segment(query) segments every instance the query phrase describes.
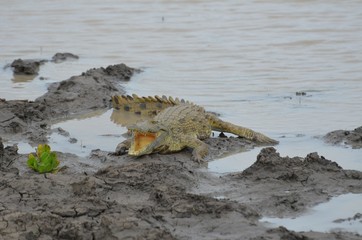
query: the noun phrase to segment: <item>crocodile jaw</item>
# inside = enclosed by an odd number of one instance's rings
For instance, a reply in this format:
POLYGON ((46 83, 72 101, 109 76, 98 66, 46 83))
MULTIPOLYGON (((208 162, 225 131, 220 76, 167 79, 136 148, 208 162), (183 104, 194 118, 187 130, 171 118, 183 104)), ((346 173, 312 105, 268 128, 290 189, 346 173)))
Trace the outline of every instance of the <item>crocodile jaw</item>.
POLYGON ((147 147, 149 145, 156 139, 156 133, 149 133, 151 132, 144 133, 138 132, 134 132, 133 140, 131 144, 131 146, 128 153, 130 155, 137 156, 145 154, 143 153, 144 151, 147 147))
POLYGON ((129 155, 136 156, 140 156, 142 155, 151 153, 153 149, 151 148, 150 150, 150 145, 155 142, 155 141, 160 134, 159 133, 147 132, 140 132, 134 131, 133 133, 133 137, 130 148, 128 152, 129 155))

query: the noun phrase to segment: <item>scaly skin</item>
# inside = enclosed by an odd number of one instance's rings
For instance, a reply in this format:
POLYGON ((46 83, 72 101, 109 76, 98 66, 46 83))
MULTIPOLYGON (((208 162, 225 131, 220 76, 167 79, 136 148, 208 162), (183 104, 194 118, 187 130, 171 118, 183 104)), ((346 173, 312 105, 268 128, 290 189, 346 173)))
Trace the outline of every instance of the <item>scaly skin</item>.
POLYGON ((156 115, 150 120, 143 121, 127 127, 132 134, 132 138, 121 143, 117 146, 116 153, 120 154, 125 153, 128 148, 128 155, 139 156, 158 152, 161 153, 169 153, 176 152, 188 147, 193 149, 192 155, 194 160, 199 162, 203 160, 208 152, 208 145, 201 140, 203 140, 210 137, 212 130, 232 133, 244 138, 260 143, 271 144, 276 144, 278 142, 262 134, 246 128, 223 121, 214 115, 210 113, 205 112, 204 108, 181 100, 163 97, 139 97, 133 94, 133 97, 127 96, 113 96, 113 108, 131 112, 135 112, 136 114, 149 116, 156 115))

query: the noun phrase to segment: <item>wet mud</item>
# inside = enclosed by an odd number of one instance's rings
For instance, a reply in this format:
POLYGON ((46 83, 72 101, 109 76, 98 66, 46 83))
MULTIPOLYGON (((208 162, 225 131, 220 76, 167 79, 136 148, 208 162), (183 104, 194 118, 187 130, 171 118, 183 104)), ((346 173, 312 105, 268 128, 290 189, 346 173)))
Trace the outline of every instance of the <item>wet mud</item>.
POLYGON ((321 202, 325 202, 333 196, 349 193, 362 193, 362 172, 342 169, 337 163, 320 156, 315 152, 309 154, 305 157, 281 157, 274 147, 270 147, 262 149, 258 156, 256 162, 244 171, 223 176, 226 183, 231 182, 238 185, 237 189, 244 189, 242 196, 230 186, 228 191, 232 191, 230 198, 232 199, 245 201, 258 210, 261 214, 276 217, 294 217, 314 205, 321 202), (267 194, 261 191, 268 189, 267 194), (249 198, 245 199, 245 194, 249 198))
MULTIPOLYGON (((56 174, 38 174, 26 167, 27 155, 18 154, 16 145, 7 146, 0 140, 0 239, 255 239, 362 239, 358 234, 342 232, 327 233, 315 232, 294 232, 283 227, 271 228, 258 221, 264 216, 297 216, 312 206, 344 193, 362 193, 362 172, 342 169, 339 165, 313 152, 305 157, 281 157, 273 146, 262 149, 254 164, 244 171, 220 176, 207 172, 207 162, 201 165, 191 159, 191 152, 188 148, 178 153, 165 155, 155 154, 135 158, 127 155, 117 156, 101 149, 95 149, 85 158, 73 154, 57 152, 61 165, 61 170, 56 174)), ((21 139, 26 138, 35 142, 45 141, 51 125, 58 120, 110 107, 110 99, 113 94, 121 94, 125 92, 119 86, 119 81, 128 81, 137 70, 122 64, 102 68, 92 69, 80 75, 50 86, 48 92, 34 101, 17 100, 9 101, 2 99, 0 103, 0 133, 3 138, 21 139)), ((239 138, 214 137, 206 140, 211 152, 205 160, 210 161, 226 154, 248 150, 256 146, 255 143, 239 138)), ((56 130, 63 134, 72 134, 61 129, 56 130)))
MULTIPOLYGON (((0 239, 342 239, 361 239, 361 236, 350 233, 293 232, 283 227, 269 228, 258 221, 263 215, 288 216, 303 212, 307 207, 325 201, 332 196, 348 192, 362 192, 361 182, 362 172, 344 170, 335 163, 313 153, 304 158, 283 158, 276 153, 274 148, 266 148, 262 150, 254 164, 243 172, 230 174, 222 177, 215 176, 205 171, 205 167, 191 160, 191 153, 187 151, 168 155, 155 154, 137 158, 126 156, 116 156, 101 150, 94 150, 86 159, 71 154, 57 153, 63 167, 57 174, 38 174, 26 169, 25 164, 27 156, 18 154, 13 147, 4 147, 2 151, 0 196, 2 200, 0 207, 0 239), (289 168, 295 169, 290 173, 289 168)), ((228 149, 225 142, 215 138, 210 140, 215 144, 228 149)))
POLYGON ((350 146, 355 149, 357 149, 362 148, 362 126, 359 127, 353 130, 337 130, 327 133, 323 138, 327 143, 335 145, 345 145, 350 146))
POLYGON ((79 59, 79 56, 71 53, 66 52, 64 53, 57 53, 52 57, 51 61, 57 63, 59 63, 70 60, 75 60, 79 59))
POLYGON ((47 135, 50 130, 50 125, 58 120, 62 119, 71 118, 77 115, 88 113, 101 109, 106 109, 111 107, 111 96, 117 94, 124 94, 124 90, 120 86, 120 82, 129 80, 132 75, 140 70, 128 67, 124 64, 118 64, 102 68, 97 68, 89 70, 79 76, 75 76, 63 81, 51 84, 48 89, 48 92, 38 98, 34 101, 20 100, 10 100, 0 99, 0 134, 4 135, 11 138, 18 137, 19 139, 24 137, 35 143, 43 143, 47 141, 47 135))

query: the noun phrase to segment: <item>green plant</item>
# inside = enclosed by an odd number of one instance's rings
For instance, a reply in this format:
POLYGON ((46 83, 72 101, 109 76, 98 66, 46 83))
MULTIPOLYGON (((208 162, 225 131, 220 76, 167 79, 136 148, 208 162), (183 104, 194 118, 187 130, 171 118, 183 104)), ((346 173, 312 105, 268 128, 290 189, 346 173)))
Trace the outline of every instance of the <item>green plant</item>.
POLYGON ((29 154, 29 156, 27 162, 28 167, 40 173, 46 173, 50 172, 54 173, 58 171, 59 160, 58 160, 55 152, 51 152, 51 149, 49 145, 45 144, 39 144, 37 149, 36 150, 36 156, 32 155, 34 154, 29 154))

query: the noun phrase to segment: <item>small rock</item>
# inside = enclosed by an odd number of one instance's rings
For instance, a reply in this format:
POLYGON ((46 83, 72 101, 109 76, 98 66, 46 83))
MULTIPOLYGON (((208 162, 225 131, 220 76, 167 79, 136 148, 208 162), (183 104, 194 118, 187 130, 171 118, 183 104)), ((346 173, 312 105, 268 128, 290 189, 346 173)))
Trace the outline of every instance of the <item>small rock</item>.
POLYGON ((13 72, 16 74, 23 74, 30 75, 34 75, 38 74, 40 65, 46 62, 48 60, 40 60, 28 59, 24 60, 20 59, 17 59, 12 62, 10 66, 13 68, 13 72))
POLYGON ((337 130, 327 133, 323 138, 327 143, 334 144, 334 145, 341 144, 348 145, 355 149, 362 148, 362 126, 358 127, 353 130, 337 130))
POLYGON ((63 136, 68 137, 70 135, 69 132, 60 127, 59 126, 56 130, 58 133, 59 134, 63 136))

